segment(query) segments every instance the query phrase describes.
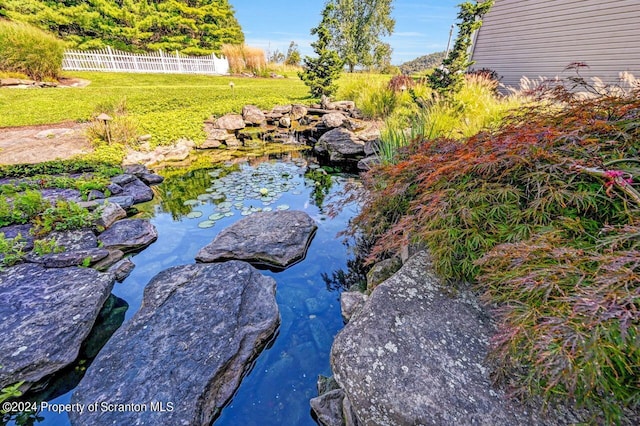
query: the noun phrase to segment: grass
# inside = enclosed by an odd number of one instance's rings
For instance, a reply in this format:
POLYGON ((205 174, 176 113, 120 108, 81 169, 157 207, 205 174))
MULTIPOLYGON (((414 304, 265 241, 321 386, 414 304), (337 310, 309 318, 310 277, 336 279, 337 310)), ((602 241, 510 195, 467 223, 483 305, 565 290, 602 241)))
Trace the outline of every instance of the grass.
MULTIPOLYGON (((418 96, 422 107, 412 106, 406 101, 402 102, 403 107, 396 110, 386 121, 378 154, 383 163, 390 163, 395 161, 395 154, 400 148, 408 145, 419 136, 427 140, 443 137, 456 139, 467 138, 472 136, 483 130, 494 130, 502 124, 506 117, 513 113, 526 104, 526 99, 518 96, 498 97, 495 92, 495 82, 478 76, 467 76, 460 90, 452 95, 450 99, 440 98, 430 99, 423 96, 418 96)), ((413 93, 417 95, 417 89, 421 86, 417 86, 413 93)), ((404 93, 396 96, 408 96, 404 93)))
POLYGON ((47 33, 28 24, 12 22, 0 19, 0 68, 3 72, 25 74, 34 80, 52 79, 58 76, 61 70, 64 43, 52 35, 47 33))
POLYGON ((140 132, 152 134, 152 145, 168 144, 180 138, 193 139, 196 143, 205 140, 203 121, 212 115, 222 115, 229 112, 239 112, 245 104, 254 104, 265 109, 280 104, 309 102, 306 86, 298 78, 272 79, 261 79, 218 76, 73 72, 65 75, 90 80, 92 84, 83 88, 75 88, 36 90, 0 90, 0 127, 56 123, 71 120, 82 122, 90 120, 99 106, 116 105, 126 99, 127 114, 138 123, 140 132), (233 90, 229 85, 234 82, 233 90))

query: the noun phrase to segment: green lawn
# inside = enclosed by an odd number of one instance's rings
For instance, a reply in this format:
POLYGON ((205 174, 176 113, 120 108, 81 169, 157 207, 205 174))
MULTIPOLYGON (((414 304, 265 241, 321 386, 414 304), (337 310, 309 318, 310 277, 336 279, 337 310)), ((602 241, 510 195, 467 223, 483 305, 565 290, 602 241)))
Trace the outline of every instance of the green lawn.
POLYGON ((254 104, 262 108, 270 108, 277 104, 296 103, 309 103, 308 90, 298 78, 268 79, 189 75, 132 74, 117 73, 69 72, 65 76, 88 79, 92 83, 84 88, 35 89, 31 90, 9 89, 0 89, 0 127, 55 123, 68 120, 87 121, 99 110, 126 100, 128 114, 137 121, 141 133, 151 133, 155 143, 164 144, 183 137, 197 141, 204 140, 203 121, 213 114, 220 115, 230 112, 240 112, 243 105, 254 104), (230 86, 230 81, 234 83, 233 91, 230 86))

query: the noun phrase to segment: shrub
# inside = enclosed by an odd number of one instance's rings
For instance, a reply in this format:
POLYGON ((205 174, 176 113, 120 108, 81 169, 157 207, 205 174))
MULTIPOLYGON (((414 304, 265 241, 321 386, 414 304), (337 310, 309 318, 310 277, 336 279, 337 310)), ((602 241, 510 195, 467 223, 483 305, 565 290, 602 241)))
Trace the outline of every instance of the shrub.
POLYGON ((64 47, 63 42, 51 35, 28 24, 12 22, 0 19, 0 70, 10 72, 24 73, 34 80, 53 79, 57 78, 61 70, 64 47))
POLYGON ((395 92, 403 91, 411 89, 415 86, 415 82, 410 76, 404 75, 396 75, 392 77, 388 84, 388 89, 389 89, 395 92))
POLYGON ((497 131, 480 133, 462 141, 445 138, 413 141, 399 156, 396 164, 379 167, 365 175, 366 202, 361 214, 354 219, 355 230, 376 241, 369 260, 394 254, 411 239, 421 241, 430 249, 436 271, 452 283, 461 280, 476 282, 486 301, 497 307, 498 331, 490 347, 498 378, 506 379, 516 395, 542 394, 547 399, 564 398, 602 413, 609 424, 621 420, 623 408, 640 408, 638 328, 640 324, 638 300, 640 284, 638 248, 640 196, 632 179, 640 174, 637 140, 640 136, 640 99, 637 92, 627 97, 607 97, 578 101, 564 93, 561 100, 565 108, 529 107, 522 118, 515 117, 497 131))
POLYGON ((48 202, 42 198, 41 194, 37 191, 32 190, 28 190, 23 193, 15 195, 9 200, 4 196, 0 196, 0 226, 4 226, 12 224, 25 224, 45 209, 48 204, 48 202))
POLYGON ((76 203, 64 200, 58 200, 55 205, 47 208, 41 214, 35 218, 34 223, 37 234, 46 234, 52 231, 58 231, 79 229, 91 227, 96 219, 96 213, 90 212, 76 203))

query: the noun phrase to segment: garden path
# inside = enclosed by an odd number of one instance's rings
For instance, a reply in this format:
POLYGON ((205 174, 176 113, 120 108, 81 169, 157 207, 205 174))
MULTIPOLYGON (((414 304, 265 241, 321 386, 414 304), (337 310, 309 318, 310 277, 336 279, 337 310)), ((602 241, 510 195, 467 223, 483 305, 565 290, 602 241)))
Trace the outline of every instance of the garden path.
POLYGON ((58 159, 66 159, 76 155, 89 153, 93 149, 85 134, 86 123, 69 122, 62 123, 19 127, 0 128, 0 165, 28 163, 33 164, 58 159))

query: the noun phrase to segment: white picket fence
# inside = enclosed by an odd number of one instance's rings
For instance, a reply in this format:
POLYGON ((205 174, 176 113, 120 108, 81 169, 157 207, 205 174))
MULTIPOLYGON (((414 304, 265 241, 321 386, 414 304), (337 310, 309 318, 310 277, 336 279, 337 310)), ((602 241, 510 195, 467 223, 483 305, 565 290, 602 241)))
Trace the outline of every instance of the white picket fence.
POLYGON ((111 49, 109 48, 89 51, 69 50, 64 52, 62 70, 121 72, 153 73, 198 74, 213 74, 220 75, 229 73, 229 65, 227 59, 223 57, 219 58, 213 54, 200 57, 190 57, 176 52, 171 54, 161 51, 143 54, 135 54, 111 49))

